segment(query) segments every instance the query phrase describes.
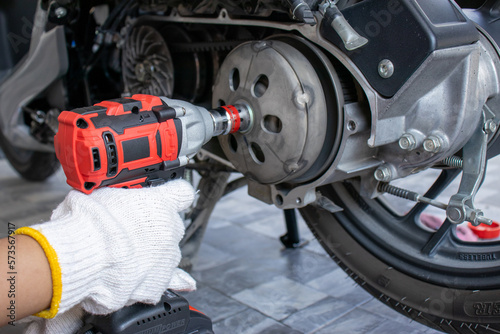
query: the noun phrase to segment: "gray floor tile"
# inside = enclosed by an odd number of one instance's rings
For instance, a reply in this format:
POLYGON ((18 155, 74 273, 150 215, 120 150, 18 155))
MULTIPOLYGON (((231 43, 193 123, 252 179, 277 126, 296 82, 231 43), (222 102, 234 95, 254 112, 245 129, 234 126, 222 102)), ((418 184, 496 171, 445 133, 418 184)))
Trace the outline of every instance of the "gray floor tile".
POLYGON ((264 254, 275 257, 279 257, 279 253, 281 246, 280 242, 244 228, 244 227, 233 224, 232 225, 216 229, 207 229, 204 239, 206 243, 221 250, 243 258, 249 258, 262 256, 264 254))
POLYGON ((229 253, 221 251, 216 248, 205 243, 203 243, 200 248, 197 258, 194 259, 193 270, 196 271, 202 271, 207 270, 226 263, 235 259, 235 257, 229 253))
POLYGON ((298 282, 305 283, 315 279, 338 269, 338 267, 329 257, 310 252, 300 251, 298 252, 294 249, 288 249, 282 253, 287 262, 287 271, 285 272, 285 276, 298 282))
POLYGON ((277 213, 258 220, 252 223, 249 223, 245 225, 246 228, 255 232, 266 236, 272 238, 278 238, 282 235, 286 233, 286 228, 283 222, 283 215, 281 212, 277 212, 277 213))
POLYGON ((257 309, 261 312, 277 320, 281 320, 297 311, 305 308, 326 297, 326 294, 312 289, 306 286, 291 280, 284 277, 278 277, 273 280, 250 289, 244 290, 232 296, 235 299, 249 306, 257 309))
POLYGON ((278 276, 282 275, 285 266, 285 261, 274 258, 268 258, 264 257, 254 257, 249 259, 243 258, 239 258, 208 270, 200 271, 193 271, 193 276, 198 280, 204 282, 221 291, 224 291, 229 294, 234 294, 243 290, 252 288, 256 286, 269 281, 278 276))
POLYGON ((259 334, 303 334, 297 330, 292 329, 281 324, 277 323, 259 332, 259 334))
POLYGON ((352 305, 359 305, 373 299, 371 295, 354 282, 342 269, 338 268, 322 276, 305 283, 309 286, 319 291, 323 291, 331 296, 349 303, 352 305))
POLYGON ((222 319, 224 319, 248 309, 246 306, 223 294, 209 287, 204 286, 193 292, 183 293, 184 297, 188 299, 190 304, 204 313, 211 318, 214 323, 222 319))
POLYGON ((306 308, 294 313, 282 322, 290 327, 297 329, 305 333, 310 333, 318 329, 327 325, 348 312, 354 309, 354 306, 348 303, 336 299, 332 297, 328 297, 313 304, 306 308))
POLYGON ((209 225, 208 226, 209 229, 216 229, 231 226, 233 223, 230 221, 223 218, 211 216, 209 225))
MULTIPOLYGON (((271 238, 278 238, 286 233, 286 226, 284 222, 284 213, 280 210, 278 210, 274 213, 266 216, 260 219, 254 220, 254 222, 245 224, 245 227, 256 232, 267 236, 271 238)), ((306 225, 304 221, 298 212, 296 213, 300 237, 305 240, 310 240, 314 239, 312 233, 306 225)))
POLYGON ((274 320, 252 309, 248 309, 238 314, 218 322, 214 323, 213 329, 216 334, 273 334, 277 333, 290 334, 298 334, 302 333, 285 326, 274 320))
POLYGON ((385 319, 376 327, 370 332, 375 333, 392 333, 397 327, 398 333, 413 334, 422 334, 427 333, 428 327, 421 325, 417 323, 416 324, 410 323, 405 324, 387 319, 385 319))
MULTIPOLYGON (((355 311, 350 312, 346 315, 341 317, 329 325, 314 333, 317 334, 349 334, 384 333, 389 333, 387 332, 378 332, 374 330, 383 322, 386 321, 384 318, 374 315, 369 312, 358 309, 353 310, 355 311)), ((393 333, 405 333, 400 331, 395 328, 391 329, 393 333)))

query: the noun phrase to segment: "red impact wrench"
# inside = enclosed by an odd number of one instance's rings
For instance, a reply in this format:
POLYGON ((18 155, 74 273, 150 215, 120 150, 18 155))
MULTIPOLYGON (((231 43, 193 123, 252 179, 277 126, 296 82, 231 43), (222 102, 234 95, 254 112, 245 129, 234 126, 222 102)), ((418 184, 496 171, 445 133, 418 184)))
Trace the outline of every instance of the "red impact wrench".
POLYGON ((59 117, 59 130, 55 137, 56 154, 65 172, 68 184, 74 188, 88 194, 97 188, 104 186, 134 188, 158 184, 183 176, 183 169, 188 162, 212 137, 237 132, 248 132, 254 123, 251 109, 243 104, 224 106, 211 110, 183 101, 148 95, 135 95, 130 98, 123 98, 101 102, 93 106, 62 112, 59 117))

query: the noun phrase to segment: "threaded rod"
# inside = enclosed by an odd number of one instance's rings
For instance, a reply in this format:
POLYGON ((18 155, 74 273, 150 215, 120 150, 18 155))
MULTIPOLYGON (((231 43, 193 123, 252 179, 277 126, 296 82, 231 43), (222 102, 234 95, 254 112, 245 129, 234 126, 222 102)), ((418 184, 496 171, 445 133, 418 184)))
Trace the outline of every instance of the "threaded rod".
POLYGON ((398 197, 417 202, 421 202, 446 210, 447 208, 447 204, 425 197, 415 192, 410 191, 402 188, 399 188, 388 183, 380 182, 378 188, 379 192, 385 192, 398 197))
POLYGON ((450 156, 441 161, 444 164, 450 167, 455 168, 462 169, 463 167, 463 159, 459 157, 455 156, 450 156))

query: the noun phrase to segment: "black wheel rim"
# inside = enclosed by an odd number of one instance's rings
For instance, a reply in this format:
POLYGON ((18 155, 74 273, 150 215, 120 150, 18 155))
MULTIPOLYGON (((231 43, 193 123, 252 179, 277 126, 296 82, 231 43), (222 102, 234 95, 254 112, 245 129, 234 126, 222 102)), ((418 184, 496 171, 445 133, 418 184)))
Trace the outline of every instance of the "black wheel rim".
MULTIPOLYGON (((500 286, 498 278, 500 274, 500 241, 491 242, 474 243, 462 241, 457 237, 454 225, 445 221, 439 230, 433 233, 420 228, 417 223, 421 213, 427 208, 427 204, 417 203, 406 215, 398 215, 387 206, 379 200, 363 198, 359 193, 356 179, 323 187, 320 191, 344 208, 344 212, 336 213, 335 217, 344 228, 365 248, 381 260, 393 267, 416 278, 435 284, 452 288, 469 289, 492 289, 500 286)), ((435 198, 456 178, 459 172, 455 170, 444 170, 433 185, 426 193, 426 197, 435 198)))

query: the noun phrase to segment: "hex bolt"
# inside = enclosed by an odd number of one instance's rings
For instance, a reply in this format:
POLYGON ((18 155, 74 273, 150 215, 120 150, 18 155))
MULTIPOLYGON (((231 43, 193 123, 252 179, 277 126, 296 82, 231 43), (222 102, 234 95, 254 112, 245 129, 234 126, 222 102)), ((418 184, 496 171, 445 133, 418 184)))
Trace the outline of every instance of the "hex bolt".
POLYGON ((66 16, 67 14, 67 9, 63 7, 59 7, 55 9, 54 13, 57 18, 60 19, 66 16))
POLYGON ((401 149, 410 151, 415 149, 416 147, 416 140, 414 136, 412 134, 406 133, 407 134, 403 134, 401 138, 399 140, 399 145, 401 149))
POLYGON ((377 181, 383 182, 387 182, 391 180, 392 174, 392 173, 389 167, 384 165, 379 167, 378 167, 374 173, 374 176, 377 181))
POLYGON ((441 147, 442 146, 441 141, 438 137, 434 136, 430 136, 424 140, 423 145, 424 150, 430 153, 436 153, 440 151, 441 147))
POLYGON ((390 60, 386 59, 385 59, 381 61, 380 62, 378 66, 378 72, 381 77, 385 79, 390 78, 394 73, 394 65, 390 60))
POLYGON ((497 125, 492 119, 485 121, 484 128, 485 132, 489 134, 490 133, 494 133, 497 129, 497 125))

